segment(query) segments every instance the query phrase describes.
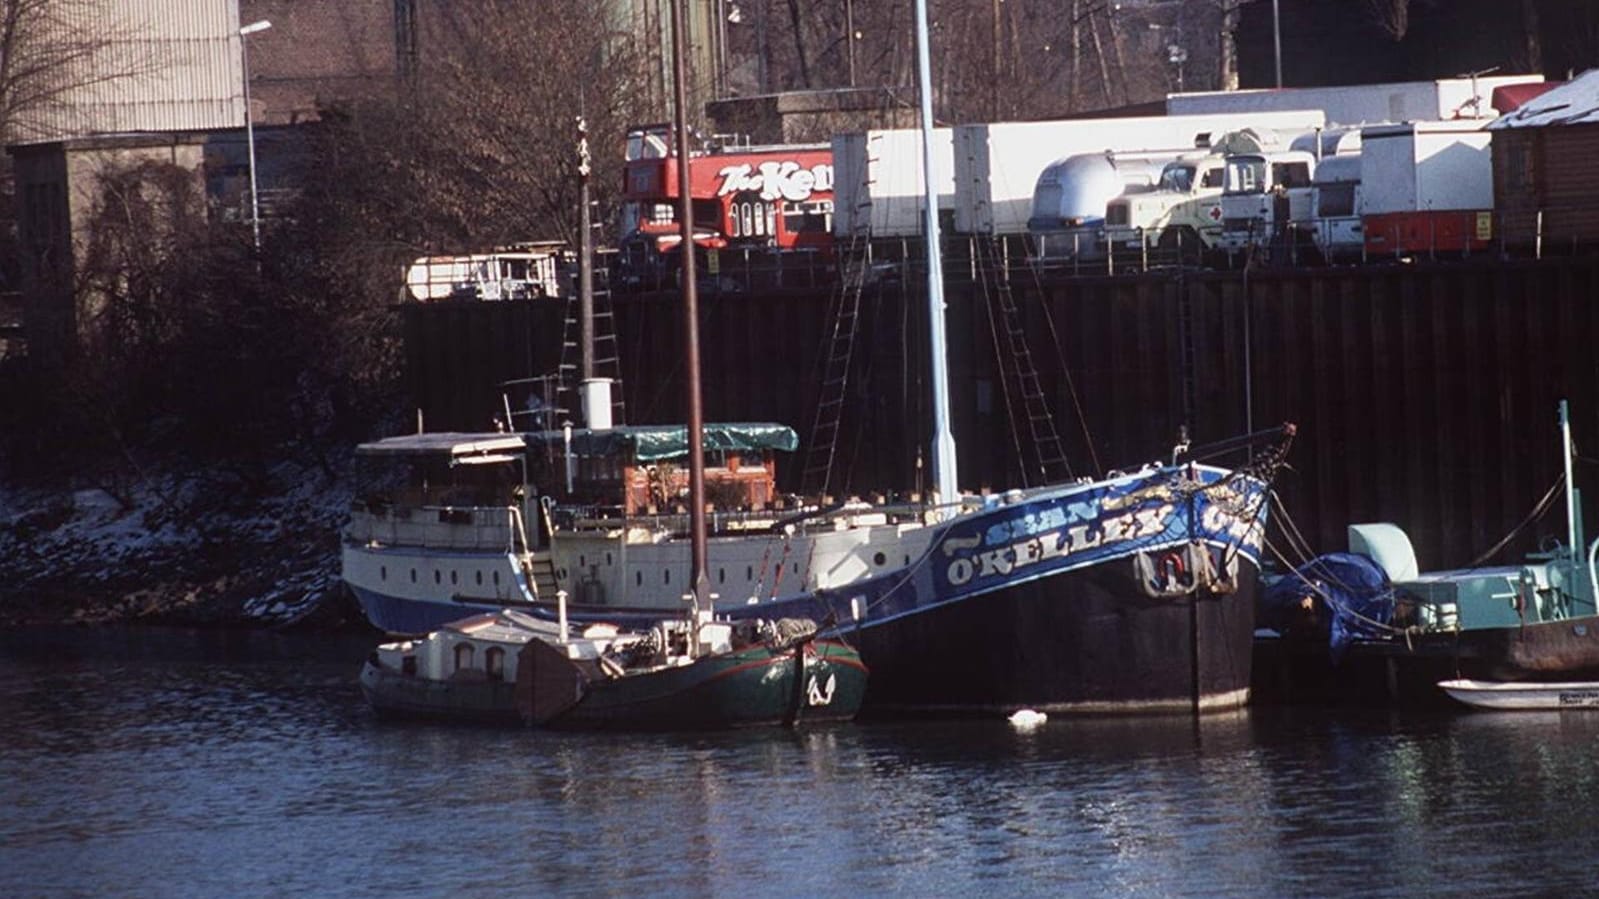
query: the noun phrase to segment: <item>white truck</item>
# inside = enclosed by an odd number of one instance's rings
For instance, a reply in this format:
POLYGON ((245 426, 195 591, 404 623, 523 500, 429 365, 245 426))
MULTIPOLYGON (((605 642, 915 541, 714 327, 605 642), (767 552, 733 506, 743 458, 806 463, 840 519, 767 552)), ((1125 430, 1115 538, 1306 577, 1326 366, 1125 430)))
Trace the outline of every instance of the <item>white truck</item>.
POLYGON ((1313 241, 1323 261, 1330 263, 1361 260, 1365 251, 1365 239, 1363 222, 1362 179, 1363 158, 1359 155, 1347 154, 1325 157, 1317 164, 1313 178, 1313 196, 1312 217, 1314 222, 1313 241))
POLYGON ((1164 172, 1163 167, 1177 155, 1177 151, 1153 151, 1145 153, 1088 153, 1069 156, 1047 166, 1036 183, 1028 226, 1038 257, 1045 260, 1082 260, 1103 257, 1103 245, 1098 236, 1102 231, 1108 203, 1114 198, 1137 194, 1154 188, 1164 172))
POLYGON ((1142 252, 1152 248, 1168 252, 1181 252, 1183 259, 1197 259, 1220 240, 1222 223, 1221 200, 1225 171, 1225 157, 1216 153, 1194 153, 1170 162, 1162 169, 1156 189, 1148 192, 1119 196, 1107 203, 1104 226, 1099 238, 1100 252, 1142 252))
POLYGON ((1242 253, 1258 256, 1263 254, 1273 261, 1291 261, 1308 245, 1312 227, 1312 176, 1317 160, 1311 152, 1299 150, 1239 154, 1227 156, 1225 182, 1221 200, 1222 233, 1217 246, 1232 259, 1242 253))
POLYGON ((1284 149, 1307 135, 1313 137, 1324 132, 1319 128, 1308 131, 1246 128, 1218 136, 1206 151, 1186 154, 1165 166, 1155 191, 1118 197, 1107 204, 1105 227, 1101 236, 1101 248, 1120 254, 1127 252, 1143 254, 1155 249, 1162 257, 1178 253, 1183 262, 1198 261, 1219 246, 1223 232, 1222 194, 1225 188, 1226 156, 1284 149))

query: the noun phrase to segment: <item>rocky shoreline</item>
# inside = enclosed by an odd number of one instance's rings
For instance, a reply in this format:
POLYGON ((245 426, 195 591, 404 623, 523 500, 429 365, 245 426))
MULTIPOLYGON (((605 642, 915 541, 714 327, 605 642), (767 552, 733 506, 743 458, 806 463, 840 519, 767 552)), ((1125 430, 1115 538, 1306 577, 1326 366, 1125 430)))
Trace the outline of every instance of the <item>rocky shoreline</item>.
POLYGON ((89 625, 136 624, 222 628, 335 630, 369 628, 338 576, 340 527, 348 504, 349 489, 334 480, 285 467, 273 473, 272 483, 298 485, 292 489, 268 490, 250 498, 211 477, 172 479, 116 493, 97 487, 0 487, 0 627, 71 624, 89 625))

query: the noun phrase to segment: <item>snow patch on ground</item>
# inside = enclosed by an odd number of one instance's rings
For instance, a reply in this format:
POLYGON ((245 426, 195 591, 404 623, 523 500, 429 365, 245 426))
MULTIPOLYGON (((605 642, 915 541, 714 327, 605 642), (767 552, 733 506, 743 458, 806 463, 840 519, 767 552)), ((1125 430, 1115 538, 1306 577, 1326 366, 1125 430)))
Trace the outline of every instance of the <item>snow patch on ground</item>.
POLYGON ((153 477, 125 489, 93 487, 46 489, 0 485, 0 622, 124 620, 138 618, 186 623, 277 625, 296 621, 336 596, 342 585, 338 578, 338 535, 352 495, 345 479, 285 462, 269 473, 264 487, 249 497, 225 474, 188 472, 153 477))

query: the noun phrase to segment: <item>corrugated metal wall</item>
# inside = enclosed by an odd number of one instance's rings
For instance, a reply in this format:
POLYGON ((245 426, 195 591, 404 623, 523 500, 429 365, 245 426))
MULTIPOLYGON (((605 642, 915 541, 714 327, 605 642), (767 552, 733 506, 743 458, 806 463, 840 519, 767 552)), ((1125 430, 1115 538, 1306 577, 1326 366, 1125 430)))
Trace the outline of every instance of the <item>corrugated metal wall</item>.
MULTIPOLYGON (((1377 267, 1290 273, 1209 273, 1014 285, 1040 372, 1077 473, 1165 458, 1186 419, 1197 442, 1219 439, 1291 420, 1302 430, 1278 486, 1290 514, 1317 550, 1343 549, 1347 523, 1392 520, 1409 530, 1424 567, 1464 566, 1520 522, 1560 472, 1555 402, 1570 399, 1578 448, 1599 446, 1599 258, 1377 267), (1181 354, 1190 331, 1194 378, 1185 381, 1181 354)), ((709 419, 775 419, 807 433, 813 423, 819 360, 836 298, 818 294, 702 296, 705 412, 709 419)), ((562 304, 472 304, 407 307, 412 387, 432 429, 484 427, 494 412, 494 382, 552 371, 559 354, 562 304)), ((837 494, 915 489, 928 425, 920 351, 925 302, 914 288, 893 287, 863 300, 862 324, 838 459, 849 472, 833 485, 837 494)), ((994 362, 998 351, 981 285, 954 283, 948 293, 953 410, 963 486, 1003 488, 1019 481, 1021 465, 994 362)), ((680 313, 673 298, 622 297, 616 301, 630 421, 664 422, 681 419, 680 313)), ((1564 529, 1559 511, 1543 527, 1511 547, 1518 554, 1564 529)), ((796 488, 801 461, 791 459, 779 475, 786 488, 796 488)), ((1582 463, 1577 483, 1599 486, 1599 466, 1582 463)))
POLYGON ((59 95, 20 114, 13 142, 49 141, 99 133, 197 130, 243 126, 244 107, 237 0, 71 0, 39 7, 46 17, 38 20, 30 34, 32 52, 52 58, 48 78, 60 87, 59 95))

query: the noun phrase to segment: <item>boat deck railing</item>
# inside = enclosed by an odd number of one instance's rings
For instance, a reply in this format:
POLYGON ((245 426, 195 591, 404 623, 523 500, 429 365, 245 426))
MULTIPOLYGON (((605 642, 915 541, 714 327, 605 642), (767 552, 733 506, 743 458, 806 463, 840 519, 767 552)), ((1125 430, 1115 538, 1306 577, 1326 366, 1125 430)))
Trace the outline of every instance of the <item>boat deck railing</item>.
MULTIPOLYGON (((921 504, 882 504, 852 503, 826 508, 735 510, 712 510, 707 519, 707 530, 714 535, 777 533, 803 534, 829 532, 852 527, 872 525, 926 523, 928 508, 921 504)), ((579 531, 645 529, 660 533, 680 534, 689 531, 689 517, 686 511, 638 515, 627 515, 617 506, 569 506, 558 508, 554 514, 556 530, 579 531)))
POLYGON ((519 510, 513 506, 404 506, 381 503, 369 503, 357 500, 353 505, 344 532, 347 541, 364 545, 405 546, 434 549, 517 552, 522 544, 524 531, 519 510))

